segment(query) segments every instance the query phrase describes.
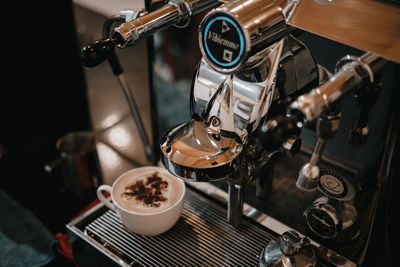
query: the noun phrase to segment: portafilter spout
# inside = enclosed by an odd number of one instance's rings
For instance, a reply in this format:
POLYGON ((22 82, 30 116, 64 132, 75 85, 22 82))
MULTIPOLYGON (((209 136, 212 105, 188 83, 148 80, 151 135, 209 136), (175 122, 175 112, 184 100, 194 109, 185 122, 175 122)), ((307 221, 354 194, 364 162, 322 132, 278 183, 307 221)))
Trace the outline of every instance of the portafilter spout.
POLYGON ((194 114, 190 122, 177 126, 164 136, 161 143, 162 159, 165 167, 173 174, 184 179, 195 181, 211 181, 226 178, 234 172, 239 155, 242 151, 243 147, 242 139, 234 132, 233 97, 232 80, 229 75, 219 87, 209 101, 200 115, 194 114))
POLYGON ((205 122, 194 118, 189 122, 178 126, 174 128, 162 138, 161 148, 162 154, 162 161, 165 167, 172 173, 177 176, 186 180, 202 182, 217 180, 224 178, 231 174, 243 146, 240 142, 240 139, 233 135, 227 134, 223 132, 219 133, 209 128, 205 122))

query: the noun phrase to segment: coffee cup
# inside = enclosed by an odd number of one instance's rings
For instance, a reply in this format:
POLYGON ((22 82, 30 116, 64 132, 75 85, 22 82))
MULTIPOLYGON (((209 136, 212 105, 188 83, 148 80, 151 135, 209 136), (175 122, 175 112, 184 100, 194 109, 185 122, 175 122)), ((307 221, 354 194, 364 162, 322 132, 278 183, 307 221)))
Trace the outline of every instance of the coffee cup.
POLYGON ((111 186, 104 184, 97 188, 97 195, 100 201, 110 209, 116 212, 125 228, 131 232, 146 236, 152 236, 161 234, 169 230, 176 223, 180 216, 182 210, 186 188, 184 182, 171 174, 163 168, 153 166, 134 168, 124 173, 115 180, 111 186), (103 195, 103 191, 109 192, 111 197, 107 198, 103 195))

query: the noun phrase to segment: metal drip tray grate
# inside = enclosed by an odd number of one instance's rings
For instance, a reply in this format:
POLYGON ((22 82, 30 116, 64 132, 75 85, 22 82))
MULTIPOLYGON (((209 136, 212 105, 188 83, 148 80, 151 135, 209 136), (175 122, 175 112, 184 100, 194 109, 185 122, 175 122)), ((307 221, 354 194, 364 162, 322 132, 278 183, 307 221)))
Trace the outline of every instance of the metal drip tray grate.
POLYGON ((84 235, 83 238, 92 243, 116 262, 122 265, 149 266, 258 266, 259 255, 265 245, 276 236, 246 219, 240 226, 234 227, 226 222, 226 211, 217 205, 191 190, 187 190, 183 211, 180 218, 174 227, 162 235, 151 237, 146 237, 130 233, 123 226, 116 214, 112 211, 105 209, 95 218, 88 220, 75 227, 68 226, 75 234, 84 235))

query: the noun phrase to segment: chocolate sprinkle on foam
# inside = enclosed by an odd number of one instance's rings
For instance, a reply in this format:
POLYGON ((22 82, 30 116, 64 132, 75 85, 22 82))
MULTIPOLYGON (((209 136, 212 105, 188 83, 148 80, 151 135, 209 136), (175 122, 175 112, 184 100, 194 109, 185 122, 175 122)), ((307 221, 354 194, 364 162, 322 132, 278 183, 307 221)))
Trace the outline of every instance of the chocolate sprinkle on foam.
POLYGON ((162 192, 167 190, 168 185, 168 181, 163 181, 161 177, 159 177, 158 172, 154 172, 151 176, 147 177, 145 183, 143 180, 139 180, 132 184, 125 187, 125 191, 122 193, 122 197, 127 199, 131 199, 133 197, 139 202, 143 203, 145 206, 154 207, 158 207, 164 202, 168 199, 162 195, 162 192))

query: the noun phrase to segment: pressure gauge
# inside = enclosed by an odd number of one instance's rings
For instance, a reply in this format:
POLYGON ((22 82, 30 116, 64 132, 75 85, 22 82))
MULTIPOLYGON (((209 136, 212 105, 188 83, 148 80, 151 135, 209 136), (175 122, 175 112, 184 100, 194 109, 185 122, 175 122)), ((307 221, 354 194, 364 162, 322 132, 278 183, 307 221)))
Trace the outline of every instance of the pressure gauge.
POLYGON ((330 198, 327 196, 323 196, 316 199, 312 204, 305 212, 305 214, 307 225, 312 232, 321 237, 327 239, 331 239, 335 238, 338 234, 350 228, 354 223, 357 217, 357 211, 352 202, 353 201, 346 201, 346 202, 339 200, 330 198))
POLYGON ((329 202, 329 197, 324 196, 315 200, 311 207, 308 208, 305 213, 307 225, 314 233, 323 238, 327 238, 328 239, 336 237, 341 228, 341 222, 340 215, 337 209, 329 202))

